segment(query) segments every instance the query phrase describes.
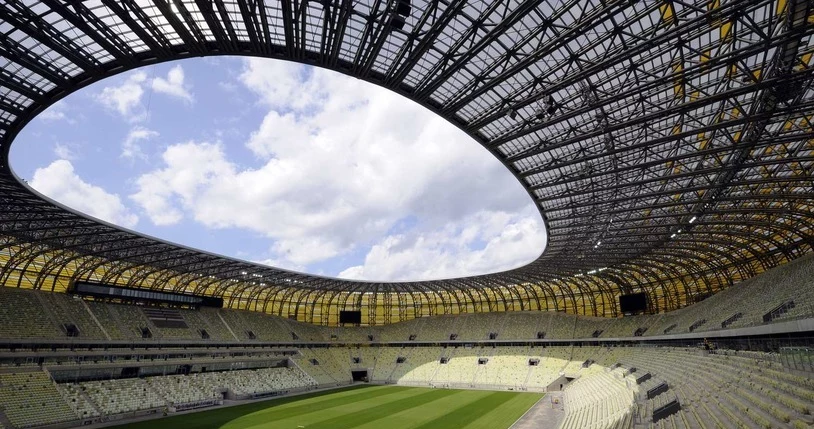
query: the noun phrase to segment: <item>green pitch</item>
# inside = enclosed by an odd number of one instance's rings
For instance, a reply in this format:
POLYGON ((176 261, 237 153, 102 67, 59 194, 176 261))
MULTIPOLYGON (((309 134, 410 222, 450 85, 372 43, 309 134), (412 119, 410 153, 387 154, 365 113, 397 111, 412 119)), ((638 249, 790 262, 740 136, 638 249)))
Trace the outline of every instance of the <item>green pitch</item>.
POLYGON ((119 429, 340 429, 448 429, 455 428, 478 429, 501 429, 510 427, 519 417, 544 395, 527 393, 434 389, 394 386, 362 386, 248 404, 118 426, 119 429))

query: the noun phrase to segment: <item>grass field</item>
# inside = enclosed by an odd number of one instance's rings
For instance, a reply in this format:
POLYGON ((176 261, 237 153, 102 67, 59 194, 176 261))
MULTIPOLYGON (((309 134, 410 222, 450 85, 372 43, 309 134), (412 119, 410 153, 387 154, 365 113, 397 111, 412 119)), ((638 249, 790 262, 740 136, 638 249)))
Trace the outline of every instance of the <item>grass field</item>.
POLYGON ((206 428, 239 429, 380 429, 446 429, 455 428, 478 429, 502 429, 510 426, 544 395, 532 393, 453 390, 394 386, 361 386, 345 389, 327 391, 188 414, 118 426, 119 429, 202 429, 206 428))

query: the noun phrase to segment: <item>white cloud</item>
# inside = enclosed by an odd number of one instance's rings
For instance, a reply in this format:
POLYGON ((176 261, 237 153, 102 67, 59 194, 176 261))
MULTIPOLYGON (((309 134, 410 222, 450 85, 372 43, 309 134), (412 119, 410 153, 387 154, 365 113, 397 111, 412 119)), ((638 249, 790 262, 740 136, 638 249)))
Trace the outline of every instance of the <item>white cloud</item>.
POLYGON ((198 195, 215 180, 220 176, 232 175, 232 166, 223 160, 224 156, 221 147, 216 144, 198 144, 191 142, 172 146, 165 151, 162 158, 167 168, 155 170, 138 178, 136 184, 138 191, 129 197, 140 205, 155 225, 169 225, 177 223, 183 219, 183 213, 179 206, 193 212, 198 195))
POLYGON ((158 132, 143 127, 137 126, 130 130, 122 144, 122 148, 121 157, 130 159, 139 158, 143 160, 147 160, 147 157, 140 145, 141 141, 150 139, 159 136, 158 132))
POLYGON ((306 266, 294 263, 288 259, 282 258, 266 258, 268 259, 257 260, 251 261, 261 265, 265 265, 271 267, 284 269, 297 272, 306 272, 307 268, 306 266))
MULTIPOLYGON (((422 236, 445 243, 456 236, 470 234, 473 238, 451 247, 416 246, 416 255, 447 251, 450 259, 463 259, 424 273, 414 263, 412 273, 431 275, 457 275, 515 266, 536 257, 543 244, 532 245, 532 250, 502 255, 495 263, 477 260, 494 254, 477 246, 481 243, 508 243, 510 237, 498 238, 511 227, 543 229, 526 193, 500 163, 465 134, 436 115, 387 90, 339 74, 285 62, 247 59, 240 80, 269 111, 244 146, 262 162, 257 168, 243 168, 232 163, 218 142, 189 142, 170 146, 163 155, 163 165, 137 179, 137 191, 131 195, 155 224, 172 224, 187 216, 208 228, 242 228, 262 234, 274 240, 270 259, 287 266, 306 266, 376 244, 371 252, 399 255, 394 249, 422 236), (407 231, 404 237, 392 233, 392 228, 409 215, 418 219, 416 227, 424 232, 407 231), (528 221, 505 215, 529 210, 528 221), (462 257, 460 252, 480 252, 480 256, 462 257), (519 263, 515 253, 528 256, 519 263)), ((411 276, 394 270, 375 272, 365 263, 364 276, 411 276)), ((368 254, 372 262, 379 256, 368 254)))
POLYGON ((540 228, 536 213, 526 210, 522 213, 512 214, 501 212, 480 212, 432 231, 414 231, 409 233, 388 235, 370 248, 362 265, 350 267, 339 273, 339 277, 355 279, 398 280, 408 279, 415 280, 438 279, 464 275, 475 275, 504 270, 520 266, 538 256, 545 243, 545 232, 540 228))
POLYGON ((56 143, 54 147, 54 154, 58 159, 62 159, 72 161, 77 159, 77 156, 74 150, 75 145, 63 143, 56 143))
POLYGON ((152 84, 152 89, 157 92, 181 99, 188 103, 193 103, 193 97, 184 83, 184 73, 183 68, 179 65, 177 65, 168 72, 167 78, 158 77, 153 79, 152 84))
POLYGON ((271 251, 278 256, 284 266, 304 267, 311 263, 324 260, 340 254, 347 249, 340 249, 336 241, 317 236, 303 236, 303 237, 280 239, 272 246, 271 251))
POLYGON ((246 66, 240 76, 241 83, 257 94, 262 102, 274 109, 295 110, 301 110, 314 104, 319 98, 328 96, 324 92, 326 88, 320 85, 318 79, 324 74, 321 70, 308 68, 281 61, 268 61, 251 59, 246 61, 246 66))
POLYGON ((67 160, 57 160, 46 167, 37 169, 30 184, 36 190, 72 208, 102 220, 115 224, 130 228, 134 227, 138 221, 138 217, 130 212, 122 203, 118 195, 109 193, 102 188, 83 181, 75 172, 72 163, 67 160))
POLYGON ((141 99, 144 93, 143 84, 147 80, 147 76, 142 70, 129 74, 126 79, 118 86, 107 86, 95 97, 102 105, 109 109, 117 112, 126 119, 131 122, 137 122, 146 118, 146 112, 144 108, 141 104, 141 99))
POLYGON ((194 99, 189 90, 189 85, 185 85, 185 77, 183 69, 179 64, 168 71, 167 78, 158 77, 149 80, 145 71, 138 71, 128 74, 124 80, 119 80, 120 84, 105 86, 95 99, 108 109, 116 112, 132 123, 143 121, 147 118, 147 108, 142 101, 145 94, 145 87, 155 92, 180 99, 188 103, 192 103, 194 99))
POLYGON ((66 120, 69 122, 73 122, 66 116, 66 111, 68 110, 67 105, 64 101, 60 100, 49 107, 44 111, 37 116, 37 118, 47 121, 53 121, 66 120))

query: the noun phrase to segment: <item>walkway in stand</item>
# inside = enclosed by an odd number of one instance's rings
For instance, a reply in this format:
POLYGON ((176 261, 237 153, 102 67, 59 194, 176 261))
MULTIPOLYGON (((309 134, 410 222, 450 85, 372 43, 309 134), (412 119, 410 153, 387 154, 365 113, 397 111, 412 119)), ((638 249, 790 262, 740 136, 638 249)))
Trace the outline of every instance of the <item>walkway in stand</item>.
POLYGON ((559 427, 564 418, 564 413, 562 392, 549 392, 509 428, 511 429, 538 429, 542 428, 549 429, 555 429, 559 427))

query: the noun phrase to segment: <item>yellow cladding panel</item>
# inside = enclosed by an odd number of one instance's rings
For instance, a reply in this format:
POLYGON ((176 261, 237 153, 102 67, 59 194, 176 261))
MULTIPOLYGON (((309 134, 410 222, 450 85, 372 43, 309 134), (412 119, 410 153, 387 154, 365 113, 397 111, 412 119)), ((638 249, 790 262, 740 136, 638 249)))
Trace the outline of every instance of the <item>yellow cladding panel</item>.
POLYGON ((711 57, 711 50, 706 50, 701 53, 700 58, 701 70, 702 72, 706 72, 709 68, 706 64, 710 61, 711 57))
POLYGON ((771 174, 770 170, 766 167, 765 166, 761 166, 759 172, 760 170, 760 174, 765 178, 767 178, 771 176, 771 174))
POLYGON ((683 96, 684 92, 684 86, 682 76, 683 68, 683 64, 680 59, 674 62, 672 66, 674 76, 674 91, 677 96, 683 96))
POLYGON ((732 119, 736 119, 740 116, 741 110, 740 108, 736 106, 736 107, 733 108, 731 112, 731 117, 732 119))
POLYGON ((707 8, 709 12, 715 11, 716 10, 720 8, 720 0, 711 0, 707 2, 707 8))
POLYGON ((784 14, 785 10, 786 10, 787 0, 779 0, 777 1, 776 10, 776 15, 780 15, 784 14))
POLYGON ((706 138, 705 133, 699 133, 697 137, 698 137, 699 142, 698 147, 699 150, 703 150, 707 148, 709 142, 710 141, 706 138))
POLYGON ((727 68, 726 77, 730 79, 734 78, 737 74, 738 72, 737 67, 734 63, 727 68))
POLYGON ((792 162, 790 165, 791 170, 798 176, 801 176, 805 174, 805 170, 799 162, 792 162))
POLYGON ((804 69, 808 68, 811 63, 812 56, 812 52, 809 52, 802 55, 801 55, 800 59, 800 63, 797 68, 798 71, 804 70, 804 69))
POLYGON ((725 42, 729 41, 732 35, 732 30, 733 24, 731 21, 727 21, 722 23, 719 30, 720 34, 720 39, 725 42))
POLYGON ((661 15, 661 22, 666 25, 673 24, 676 18, 675 15, 675 10, 673 5, 671 1, 667 1, 659 6, 659 8, 661 15))

